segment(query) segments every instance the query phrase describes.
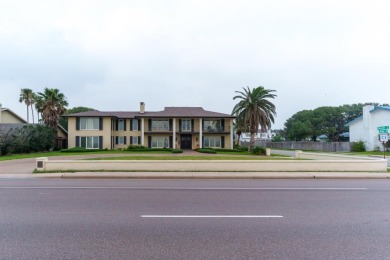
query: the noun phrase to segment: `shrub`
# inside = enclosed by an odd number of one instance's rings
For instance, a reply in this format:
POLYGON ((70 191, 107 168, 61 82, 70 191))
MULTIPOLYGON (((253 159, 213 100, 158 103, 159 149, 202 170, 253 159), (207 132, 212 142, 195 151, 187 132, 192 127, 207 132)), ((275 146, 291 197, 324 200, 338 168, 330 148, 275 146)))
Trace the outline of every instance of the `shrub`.
POLYGON ((44 125, 24 125, 26 126, 7 129, 4 128, 0 129, 0 154, 4 155, 11 154, 37 152, 47 151, 53 149, 55 137, 55 133, 53 129, 44 125))
POLYGON ((255 146, 252 150, 251 152, 256 155, 265 155, 266 153, 266 148, 258 146, 255 146))
POLYGON ((130 151, 133 150, 137 150, 146 149, 150 149, 146 147, 141 145, 130 145, 125 149, 130 151))
POLYGON ((183 150, 179 149, 172 149, 172 153, 176 154, 177 153, 183 153, 183 150))
POLYGON ((197 152, 202 153, 216 154, 217 152, 217 151, 210 148, 200 148, 196 149, 197 152))
POLYGON ((246 146, 235 145, 234 148, 235 150, 240 151, 248 151, 248 147, 246 146))
POLYGON ((366 146, 364 141, 360 140, 361 141, 354 142, 353 141, 352 146, 351 148, 352 152, 362 152, 366 151, 366 146))
POLYGON ((67 149, 62 149, 61 152, 70 153, 75 153, 90 152, 94 152, 105 151, 108 149, 88 149, 81 147, 75 147, 67 149))

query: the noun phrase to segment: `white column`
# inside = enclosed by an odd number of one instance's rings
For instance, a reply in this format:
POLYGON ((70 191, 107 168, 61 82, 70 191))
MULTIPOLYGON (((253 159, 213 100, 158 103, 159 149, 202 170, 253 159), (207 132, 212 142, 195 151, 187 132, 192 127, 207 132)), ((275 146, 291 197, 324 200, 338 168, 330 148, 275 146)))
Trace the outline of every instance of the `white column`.
POLYGON ((176 118, 173 118, 173 139, 172 144, 173 142, 173 147, 171 148, 176 149, 176 118))
POLYGON ((203 131, 202 126, 202 118, 199 118, 199 148, 202 148, 202 129, 203 131))
POLYGON ((234 132, 233 131, 233 119, 230 119, 230 149, 233 149, 234 148, 233 141, 234 132))
POLYGON ((144 131, 144 118, 142 118, 141 121, 141 145, 144 146, 145 144, 144 138, 145 140, 144 131))

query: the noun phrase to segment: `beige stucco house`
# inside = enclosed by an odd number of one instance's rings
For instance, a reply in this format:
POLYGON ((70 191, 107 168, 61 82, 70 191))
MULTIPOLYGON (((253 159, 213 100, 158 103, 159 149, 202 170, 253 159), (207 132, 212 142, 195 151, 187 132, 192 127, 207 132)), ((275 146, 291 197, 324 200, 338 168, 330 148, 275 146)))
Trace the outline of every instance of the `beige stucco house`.
POLYGON ((0 105, 0 123, 3 124, 25 124, 28 122, 25 120, 21 117, 8 108, 3 108, 1 104, 0 105))
POLYGON ((208 147, 213 148, 233 148, 233 120, 235 117, 228 114, 208 111, 200 107, 165 107, 164 111, 152 112, 145 111, 145 104, 141 102, 139 111, 135 112, 112 112, 92 111, 66 115, 63 116, 68 118, 68 147, 83 147, 89 149, 116 149, 125 148, 131 145, 140 145, 152 148, 166 148, 189 149, 204 148, 208 147))

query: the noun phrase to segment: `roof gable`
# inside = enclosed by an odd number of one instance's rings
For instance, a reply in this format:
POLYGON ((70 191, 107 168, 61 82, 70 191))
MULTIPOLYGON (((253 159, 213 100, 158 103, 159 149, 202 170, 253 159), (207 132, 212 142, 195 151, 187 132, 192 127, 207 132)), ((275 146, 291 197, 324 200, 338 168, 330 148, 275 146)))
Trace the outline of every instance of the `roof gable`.
MULTIPOLYGON (((10 109, 8 108, 1 108, 1 112, 7 112, 17 119, 21 121, 23 123, 27 123, 27 121, 17 114, 10 109)), ((1 122, 0 123, 4 123, 3 122, 1 122)), ((4 124, 5 123, 6 123, 5 121, 4 124)))

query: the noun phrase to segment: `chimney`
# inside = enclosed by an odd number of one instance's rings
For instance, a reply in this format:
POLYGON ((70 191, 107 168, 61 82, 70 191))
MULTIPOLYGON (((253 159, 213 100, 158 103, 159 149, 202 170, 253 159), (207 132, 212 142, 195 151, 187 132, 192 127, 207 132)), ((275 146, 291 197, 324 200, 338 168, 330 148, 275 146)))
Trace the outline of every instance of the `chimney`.
POLYGON ((140 112, 142 115, 145 111, 145 103, 144 102, 140 102, 140 112))

